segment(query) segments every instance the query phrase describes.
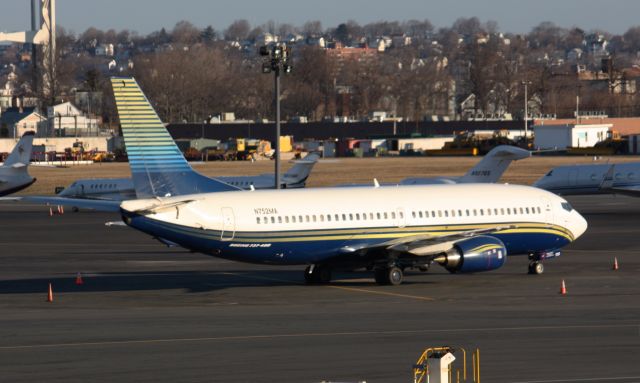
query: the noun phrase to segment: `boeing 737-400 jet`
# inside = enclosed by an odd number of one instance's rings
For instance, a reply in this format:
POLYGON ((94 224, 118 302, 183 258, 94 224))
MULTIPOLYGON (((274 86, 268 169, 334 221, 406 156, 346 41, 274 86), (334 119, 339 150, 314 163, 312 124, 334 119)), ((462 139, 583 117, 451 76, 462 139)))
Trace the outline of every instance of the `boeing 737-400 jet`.
POLYGON ((28 187, 36 181, 28 172, 28 168, 31 157, 34 132, 26 132, 13 149, 2 166, 0 166, 0 196, 4 196, 13 193, 17 192, 28 187))
POLYGON ((495 270, 503 265, 507 255, 525 254, 530 256, 530 273, 543 272, 542 260, 560 255, 560 249, 584 233, 588 223, 564 199, 546 191, 526 186, 486 184, 418 185, 379 187, 244 191, 193 171, 169 135, 161 121, 133 78, 112 78, 112 84, 123 134, 127 148, 137 200, 124 201, 119 209, 126 224, 164 242, 176 244, 190 250, 231 260, 279 265, 307 265, 304 277, 309 283, 329 283, 333 269, 372 268, 378 283, 398 285, 402 282, 404 268, 427 267, 434 261, 452 272, 462 273, 495 270))
POLYGON ((561 195, 615 194, 627 195, 636 197, 640 196, 640 163, 634 161, 633 163, 613 164, 592 164, 561 166, 553 169, 534 183, 534 186, 561 195))

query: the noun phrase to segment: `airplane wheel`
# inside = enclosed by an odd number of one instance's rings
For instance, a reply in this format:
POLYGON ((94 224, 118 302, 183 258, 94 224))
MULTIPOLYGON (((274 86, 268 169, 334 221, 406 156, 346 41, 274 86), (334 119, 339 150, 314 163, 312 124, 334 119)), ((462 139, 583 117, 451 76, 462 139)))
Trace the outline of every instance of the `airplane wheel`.
POLYGON ((389 284, 388 277, 388 275, 385 268, 374 269, 374 274, 375 280, 378 285, 385 285, 389 284))
POLYGON ((311 266, 308 266, 305 270, 304 276, 306 284, 326 284, 331 281, 332 273, 330 267, 326 266, 315 265, 312 273, 308 272, 311 270, 311 266))
POLYGON ((375 271, 375 279, 377 284, 382 285, 392 285, 396 286, 401 284, 403 280, 403 272, 401 268, 394 266, 390 267, 377 269, 375 271))
POLYGON ((317 267, 317 277, 318 283, 324 284, 328 284, 331 281, 332 273, 330 268, 326 266, 319 266, 321 267, 317 267))
POLYGON ((310 272, 311 267, 309 266, 308 265, 305 269, 304 274, 305 283, 310 284, 314 283, 313 278, 313 274, 311 273, 310 272))
POLYGON ((544 265, 540 262, 537 261, 535 262, 530 263, 529 268, 529 274, 539 275, 544 273, 544 265))
POLYGON ((401 284, 403 280, 403 270, 395 266, 390 268, 387 271, 387 277, 390 285, 392 285, 396 286, 401 284))

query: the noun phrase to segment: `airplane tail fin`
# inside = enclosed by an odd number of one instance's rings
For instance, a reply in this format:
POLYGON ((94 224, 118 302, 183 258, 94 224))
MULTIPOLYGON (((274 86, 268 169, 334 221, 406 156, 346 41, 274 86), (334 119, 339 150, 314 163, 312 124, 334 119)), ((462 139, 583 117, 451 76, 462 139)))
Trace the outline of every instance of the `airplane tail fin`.
POLYGON ((32 149, 34 136, 34 131, 27 131, 18 142, 4 163, 4 166, 9 167, 19 168, 23 167, 25 168, 29 165, 32 153, 32 149))
POLYGON ((134 78, 119 78, 113 77, 111 81, 129 160, 135 190, 137 198, 147 198, 172 196, 212 192, 239 190, 235 187, 214 179, 202 175, 194 171, 184 157, 134 78))
POLYGON ((518 147, 506 145, 502 145, 493 149, 488 153, 484 157, 477 165, 468 171, 465 175, 458 179, 458 183, 493 183, 497 182, 508 167, 512 161, 516 161, 521 159, 530 157, 532 153, 527 150, 518 147))
POLYGON ((295 161, 295 165, 288 170, 283 176, 283 183, 286 183, 288 188, 298 186, 303 188, 313 168, 319 159, 321 154, 312 152, 306 155, 303 159, 295 161))

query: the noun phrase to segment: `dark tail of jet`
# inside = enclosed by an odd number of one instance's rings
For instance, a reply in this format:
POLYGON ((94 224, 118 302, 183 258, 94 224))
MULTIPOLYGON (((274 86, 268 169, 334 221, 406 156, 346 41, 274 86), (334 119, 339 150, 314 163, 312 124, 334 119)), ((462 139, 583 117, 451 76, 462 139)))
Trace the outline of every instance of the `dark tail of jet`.
POLYGON ((235 187, 195 172, 187 162, 134 78, 112 78, 111 80, 118 112, 129 160, 135 190, 137 198, 147 198, 194 194, 199 193, 239 190, 235 187))
POLYGON ((3 165, 7 167, 11 166, 16 168, 22 164, 25 168, 29 165, 31 158, 34 135, 34 132, 28 130, 22 137, 16 145, 5 161, 3 165))

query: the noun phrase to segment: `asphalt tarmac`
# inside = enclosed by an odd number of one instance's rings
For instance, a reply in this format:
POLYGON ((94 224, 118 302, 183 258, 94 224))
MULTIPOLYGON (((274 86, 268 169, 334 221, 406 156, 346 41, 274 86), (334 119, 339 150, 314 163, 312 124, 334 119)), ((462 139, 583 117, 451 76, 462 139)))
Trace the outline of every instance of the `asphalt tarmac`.
POLYGON ((49 217, 47 208, 3 203, 0 207, 0 382, 66 381, 207 382, 412 382, 412 365, 426 347, 447 345, 481 350, 481 382, 541 383, 548 382, 640 382, 640 200, 625 197, 601 196, 569 199, 591 224, 587 233, 565 249, 563 256, 546 264, 545 275, 526 275, 527 257, 510 257, 503 269, 471 275, 451 275, 436 265, 427 273, 409 272, 403 285, 396 287, 376 286, 370 273, 343 273, 330 286, 304 286, 301 267, 271 267, 236 263, 167 247, 127 227, 105 227, 104 222, 118 220, 117 215, 82 212, 49 217), (48 283, 53 285, 54 302, 46 303, 48 283), (569 293, 563 296, 558 293, 564 278, 569 293), (76 273, 81 272, 84 284, 75 285, 76 273), (614 256, 618 259, 620 270, 612 271, 614 256))

